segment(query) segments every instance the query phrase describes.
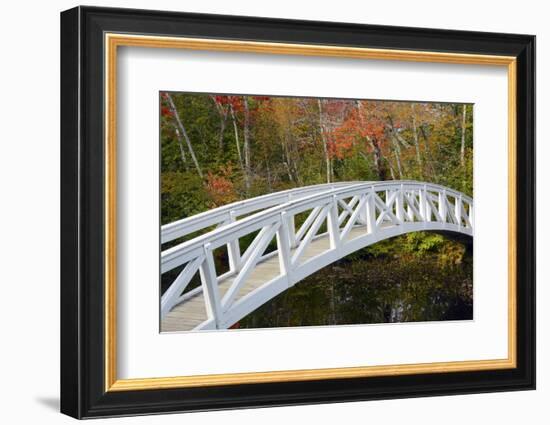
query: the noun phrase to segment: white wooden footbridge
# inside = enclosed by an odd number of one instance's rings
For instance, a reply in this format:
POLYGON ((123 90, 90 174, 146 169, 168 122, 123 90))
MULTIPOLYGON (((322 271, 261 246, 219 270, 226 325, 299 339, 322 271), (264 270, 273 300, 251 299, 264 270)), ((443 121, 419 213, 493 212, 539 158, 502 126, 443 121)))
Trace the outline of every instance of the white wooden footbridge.
POLYGON ((384 239, 415 231, 448 231, 473 236, 473 200, 461 193, 442 186, 415 181, 386 181, 382 182, 352 182, 316 185, 269 194, 224 206, 162 226, 161 239, 162 244, 202 231, 200 235, 163 251, 161 255, 161 274, 177 268, 183 268, 161 298, 161 331, 168 332, 228 328, 269 300, 311 274, 351 253, 384 239), (226 248, 229 261, 229 269, 222 273, 215 269, 213 250, 226 248), (191 280, 197 273, 200 278, 200 285, 193 289, 185 291, 191 280), (245 247, 239 241, 248 234, 252 242, 245 247))

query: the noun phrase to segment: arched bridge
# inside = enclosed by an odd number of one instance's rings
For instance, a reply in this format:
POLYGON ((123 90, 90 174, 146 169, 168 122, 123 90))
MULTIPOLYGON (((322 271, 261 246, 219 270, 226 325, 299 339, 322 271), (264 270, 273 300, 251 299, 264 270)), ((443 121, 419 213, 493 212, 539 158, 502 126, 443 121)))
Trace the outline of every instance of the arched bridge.
POLYGON ((186 237, 190 239, 161 252, 161 274, 178 268, 178 275, 161 297, 161 330, 170 332, 206 329, 226 329, 277 295, 311 274, 351 253, 384 239, 415 231, 448 231, 473 236, 473 200, 460 192, 438 185, 414 181, 386 181, 382 182, 350 182, 310 186, 266 195, 224 206, 162 226, 161 239, 162 244, 186 237), (228 271, 216 270, 214 251, 226 248, 229 261, 228 271), (185 290, 196 274, 200 280, 200 285, 190 290, 185 290), (252 240, 245 247, 244 240, 252 240))

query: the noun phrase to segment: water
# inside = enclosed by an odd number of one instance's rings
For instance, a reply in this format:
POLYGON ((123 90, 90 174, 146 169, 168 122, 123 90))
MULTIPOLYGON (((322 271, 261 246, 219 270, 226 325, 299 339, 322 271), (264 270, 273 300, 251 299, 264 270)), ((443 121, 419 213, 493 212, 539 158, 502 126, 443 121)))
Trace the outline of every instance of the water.
POLYGON ((324 268, 268 302, 236 324, 234 328, 258 328, 382 323, 457 320, 471 320, 473 316, 473 274, 471 250, 463 248, 460 256, 450 259, 448 254, 440 252, 427 252, 420 254, 408 254, 374 256, 368 248, 324 268))

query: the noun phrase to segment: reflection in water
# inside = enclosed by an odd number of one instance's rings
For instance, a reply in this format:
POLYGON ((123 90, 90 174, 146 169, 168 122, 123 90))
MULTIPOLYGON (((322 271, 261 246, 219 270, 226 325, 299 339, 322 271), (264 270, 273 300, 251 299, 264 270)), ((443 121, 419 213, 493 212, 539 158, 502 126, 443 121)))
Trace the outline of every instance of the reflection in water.
POLYGON ((362 250, 320 270, 271 300, 236 324, 233 328, 254 328, 378 323, 452 320, 472 320, 473 314, 472 253, 470 247, 459 242, 447 240, 441 236, 420 236, 397 238, 362 250), (426 241, 436 240, 431 244, 426 245, 426 241), (411 250, 411 239, 414 245, 411 250))

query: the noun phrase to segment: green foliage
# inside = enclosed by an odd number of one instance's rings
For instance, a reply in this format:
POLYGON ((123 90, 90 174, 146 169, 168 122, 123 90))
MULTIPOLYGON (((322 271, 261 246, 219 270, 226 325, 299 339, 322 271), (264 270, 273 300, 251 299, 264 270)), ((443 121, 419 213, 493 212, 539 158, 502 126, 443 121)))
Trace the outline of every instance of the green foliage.
POLYGON ((201 180, 197 175, 192 173, 170 172, 163 172, 161 182, 161 220, 162 224, 166 224, 182 218, 197 214, 205 210, 205 206, 208 205, 209 199, 207 194, 203 189, 203 184, 201 180))
POLYGON ((364 253, 353 255, 349 258, 358 258, 359 255, 368 255, 374 258, 384 257, 385 258, 397 258, 406 259, 412 257, 419 259, 428 255, 435 255, 441 264, 462 264, 465 256, 468 255, 466 247, 463 242, 451 239, 439 234, 431 232, 414 232, 393 238, 381 241, 364 249, 364 253))
POLYGON ((439 250, 446 241, 442 236, 437 234, 420 232, 410 233, 403 236, 404 242, 404 248, 406 252, 414 253, 416 255, 423 255, 429 252, 433 252, 439 250))

